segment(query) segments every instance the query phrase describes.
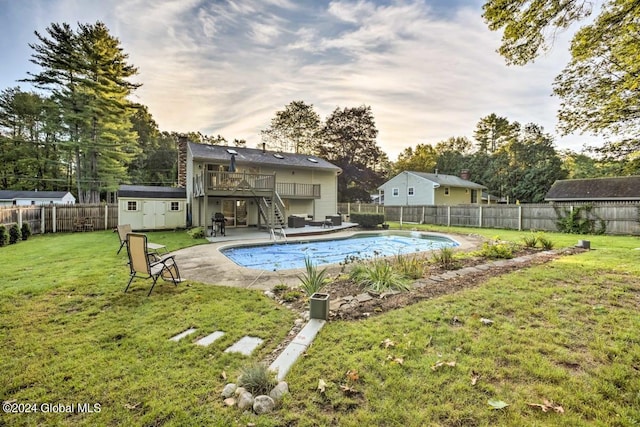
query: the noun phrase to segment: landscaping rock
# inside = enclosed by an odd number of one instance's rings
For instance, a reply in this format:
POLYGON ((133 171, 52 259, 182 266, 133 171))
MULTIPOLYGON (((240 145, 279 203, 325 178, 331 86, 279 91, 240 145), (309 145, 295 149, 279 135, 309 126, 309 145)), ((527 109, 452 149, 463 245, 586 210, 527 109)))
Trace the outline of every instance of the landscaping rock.
POLYGON ((281 400, 284 395, 289 393, 288 383, 284 381, 281 381, 272 389, 269 395, 273 400, 277 402, 281 400))
POLYGON ((238 396, 244 392, 248 391, 243 387, 238 387, 235 391, 235 395, 238 396))
POLYGON ((236 391, 237 387, 237 385, 233 383, 228 383, 224 388, 221 394, 222 398, 228 398, 233 396, 236 391))
POLYGON ((261 395, 254 398, 253 409, 255 413, 259 415, 268 413, 272 412, 275 408, 275 401, 269 396, 261 395))
POLYGON ((236 403, 236 399, 232 397, 229 397, 224 400, 225 405, 230 407, 235 405, 236 403))
POLYGON ((239 409, 243 410, 247 409, 251 409, 254 405, 254 399, 253 395, 249 392, 248 391, 244 391, 239 395, 237 403, 239 409))

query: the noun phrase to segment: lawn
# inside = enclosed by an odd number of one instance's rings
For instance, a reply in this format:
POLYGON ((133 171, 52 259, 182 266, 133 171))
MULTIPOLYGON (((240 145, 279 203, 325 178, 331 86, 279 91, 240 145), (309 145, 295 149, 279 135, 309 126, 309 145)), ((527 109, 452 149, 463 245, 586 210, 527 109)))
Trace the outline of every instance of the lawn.
MULTIPOLYGON (((0 415, 0 424, 15 425, 275 425, 403 426, 546 425, 573 426, 579 425, 626 426, 640 425, 640 314, 640 240, 634 237, 581 236, 546 233, 560 247, 574 245, 578 239, 589 239, 594 250, 491 279, 480 286, 359 321, 329 321, 311 347, 287 376, 291 393, 275 413, 258 417, 224 406, 219 396, 226 379, 233 380, 244 365, 263 359, 282 341, 292 327, 295 315, 257 292, 190 282, 178 286, 159 282, 150 298, 145 297, 151 281, 136 280, 127 294, 122 292, 127 281, 126 254, 116 255, 118 237, 106 232, 38 236, 0 250, 4 273, 0 285, 0 357, 4 373, 0 382, 0 399, 21 404, 99 404, 100 413, 69 414, 41 413, 0 415), (193 325, 201 336, 220 329, 227 334, 209 347, 194 346, 189 339, 175 344, 167 339, 193 325), (223 353, 224 349, 245 334, 262 337, 265 342, 251 358, 223 353)), ((170 250, 198 243, 182 232, 151 232, 150 241, 166 244, 170 250)), ((471 233, 517 241, 527 234, 515 231, 424 227, 435 231, 471 233)))

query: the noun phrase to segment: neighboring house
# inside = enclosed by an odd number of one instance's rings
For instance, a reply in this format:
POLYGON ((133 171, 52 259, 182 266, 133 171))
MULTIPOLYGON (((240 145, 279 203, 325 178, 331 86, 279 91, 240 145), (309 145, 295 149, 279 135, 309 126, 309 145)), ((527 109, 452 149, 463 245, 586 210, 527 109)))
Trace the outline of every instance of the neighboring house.
MULTIPOLYGON (((487 187, 457 176, 434 173, 429 173, 405 171, 392 178, 378 188, 380 196, 384 201, 384 206, 413 206, 436 205, 482 204, 482 191, 487 187)), ((464 175, 466 179, 469 175, 464 175)))
POLYGON ((70 192, 62 191, 35 191, 13 190, 0 190, 0 206, 10 206, 15 205, 19 206, 38 205, 61 204, 75 204, 76 200, 74 196, 70 192))
POLYGON ((118 225, 130 224, 133 230, 145 230, 166 229, 185 228, 187 223, 187 203, 186 192, 184 188, 178 188, 154 186, 126 185, 121 185, 118 191, 118 225))
POLYGON ((318 220, 337 213, 338 187, 338 176, 343 170, 325 160, 311 155, 269 151, 262 149, 196 144, 181 138, 179 142, 178 178, 179 186, 185 185, 192 225, 211 227, 211 218, 216 213, 222 213, 226 219, 226 227, 242 227, 253 226, 269 228, 285 227, 289 215, 308 216, 318 220))
POLYGON ((628 177, 601 178, 558 180, 552 185, 545 198, 546 201, 555 202, 640 202, 640 176, 630 176, 628 177))

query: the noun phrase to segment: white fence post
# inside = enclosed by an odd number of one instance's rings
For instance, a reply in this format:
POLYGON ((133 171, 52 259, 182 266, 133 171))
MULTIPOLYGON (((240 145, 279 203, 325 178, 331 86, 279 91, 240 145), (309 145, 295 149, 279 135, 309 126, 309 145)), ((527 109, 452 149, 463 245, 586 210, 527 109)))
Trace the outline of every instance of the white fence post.
POLYGON ((41 208, 41 234, 45 234, 45 208, 43 205, 41 208))
POLYGON ((22 209, 20 208, 18 208, 18 226, 20 230, 22 227, 22 209))
POLYGON ((402 228, 403 222, 403 206, 400 206, 400 228, 402 228))
POLYGON ((56 205, 53 205, 52 208, 52 232, 55 233, 56 233, 57 227, 56 228, 57 223, 56 216, 56 205))
POLYGON ((480 204, 479 207, 479 224, 479 228, 482 228, 483 220, 483 208, 480 204))
POLYGON ((522 231, 522 205, 518 205, 518 231, 522 231))
POLYGON ((450 227, 451 225, 451 205, 447 206, 447 226, 450 227))
POLYGON ((104 218, 105 216, 104 225, 104 229, 107 230, 108 228, 108 206, 109 205, 105 204, 105 213, 104 218))

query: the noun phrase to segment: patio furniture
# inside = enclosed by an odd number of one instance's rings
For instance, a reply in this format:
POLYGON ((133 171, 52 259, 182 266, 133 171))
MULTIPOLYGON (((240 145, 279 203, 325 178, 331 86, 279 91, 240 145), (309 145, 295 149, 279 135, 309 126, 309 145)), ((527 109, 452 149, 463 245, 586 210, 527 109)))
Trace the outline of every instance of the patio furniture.
MULTIPOLYGON (((117 252, 118 255, 122 248, 126 245, 127 241, 127 235, 132 232, 132 228, 130 224, 126 224, 117 226, 117 231, 119 236, 120 242, 120 246, 117 252)), ((158 255, 164 254, 168 254, 168 251, 165 245, 148 242, 147 245, 149 251, 158 255)))
POLYGON ((333 226, 341 226, 342 224, 342 216, 340 215, 332 215, 330 216, 326 216, 325 219, 331 222, 333 226))
POLYGON ((306 223, 305 219, 306 218, 298 216, 292 215, 288 217, 288 227, 291 228, 301 228, 305 227, 306 223))
POLYGON ((226 223, 226 219, 223 213, 217 212, 212 216, 212 234, 214 238, 218 232, 223 236, 227 235, 226 234, 226 229, 225 227, 226 223))
POLYGON ((177 287, 177 283, 183 281, 180 277, 179 270, 173 255, 161 258, 149 252, 148 244, 146 235, 135 233, 128 233, 126 239, 130 270, 130 279, 124 291, 126 293, 134 278, 152 279, 153 283, 147 295, 149 297, 157 281, 160 277, 164 280, 173 282, 177 287))

